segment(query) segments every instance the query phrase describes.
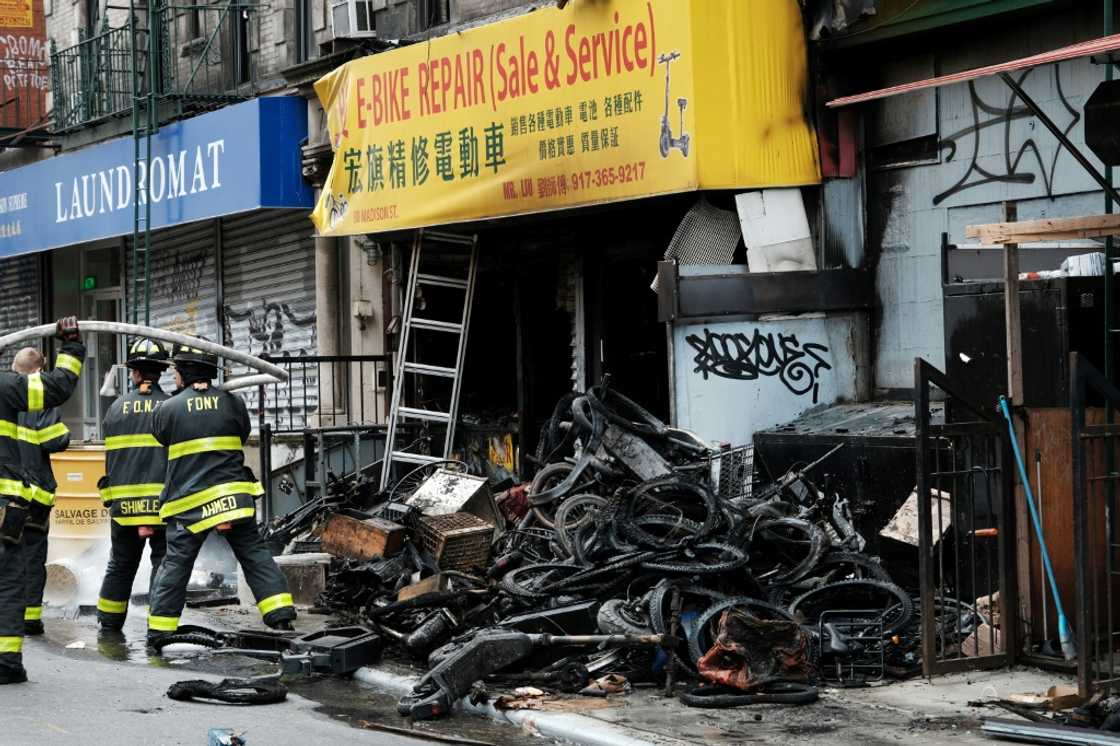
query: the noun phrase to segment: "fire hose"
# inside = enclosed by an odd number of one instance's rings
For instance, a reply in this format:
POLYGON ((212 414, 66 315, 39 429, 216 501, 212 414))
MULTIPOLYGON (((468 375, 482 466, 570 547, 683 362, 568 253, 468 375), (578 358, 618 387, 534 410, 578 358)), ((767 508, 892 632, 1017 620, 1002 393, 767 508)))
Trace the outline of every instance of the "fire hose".
MULTIPOLYGON (((252 355, 192 336, 141 325, 106 321, 79 321, 79 332, 93 332, 155 339, 159 341, 187 345, 244 365, 260 372, 256 375, 242 376, 223 382, 222 389, 229 391, 252 386, 284 382, 288 379, 288 373, 282 368, 252 355)), ((49 323, 0 336, 0 350, 29 340, 51 336, 56 332, 56 324, 49 323)))

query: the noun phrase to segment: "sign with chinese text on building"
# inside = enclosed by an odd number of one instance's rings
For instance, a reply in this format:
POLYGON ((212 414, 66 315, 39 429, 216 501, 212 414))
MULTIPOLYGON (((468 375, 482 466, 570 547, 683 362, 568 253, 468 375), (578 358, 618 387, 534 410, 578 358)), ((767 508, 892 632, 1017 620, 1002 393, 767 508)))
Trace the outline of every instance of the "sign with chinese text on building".
POLYGON ((519 17, 349 62, 321 79, 315 87, 325 109, 336 156, 313 218, 322 235, 360 234, 527 213, 699 189, 752 188, 801 185, 820 181, 815 136, 803 115, 807 95, 806 58, 801 20, 796 0, 574 0, 562 9, 548 7, 519 17))

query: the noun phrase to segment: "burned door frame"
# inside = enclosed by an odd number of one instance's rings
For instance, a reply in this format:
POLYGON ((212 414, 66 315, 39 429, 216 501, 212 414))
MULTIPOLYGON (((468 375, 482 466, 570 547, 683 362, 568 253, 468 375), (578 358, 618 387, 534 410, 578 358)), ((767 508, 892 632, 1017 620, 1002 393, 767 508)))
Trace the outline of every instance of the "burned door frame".
POLYGON ((1079 693, 1087 698, 1099 689, 1120 689, 1120 655, 1115 650, 1113 641, 1120 632, 1120 619, 1113 612, 1113 582, 1104 583, 1105 610, 1102 628, 1098 574, 1103 567, 1105 580, 1120 573, 1116 529, 1116 446, 1120 439, 1120 424, 1114 422, 1114 411, 1120 407, 1120 391, 1085 357, 1074 351, 1070 356, 1071 385, 1070 389, 1074 514, 1074 530, 1076 591, 1075 630, 1077 645, 1077 672, 1079 693), (1106 421, 1100 424, 1086 424, 1086 414, 1090 403, 1104 404, 1107 412, 1106 421), (1104 558, 1091 557, 1092 545, 1100 543, 1090 533, 1102 518, 1104 527, 1104 558), (1091 506, 1092 484, 1109 486, 1097 506, 1091 506), (1090 451, 1091 444, 1111 445, 1102 458, 1099 447, 1090 451), (1100 651, 1102 639, 1106 650, 1100 651))
POLYGON ((1006 424, 996 416, 994 402, 988 407, 979 406, 962 396, 947 376, 919 357, 915 361, 916 458, 923 673, 930 675, 1014 665, 1018 648, 1018 609, 1016 575, 1013 463, 1006 424), (998 579, 1000 635, 989 629, 988 642, 993 654, 980 656, 980 631, 975 634, 975 655, 967 656, 964 644, 969 637, 962 628, 960 613, 942 615, 956 619, 956 629, 938 629, 938 603, 966 604, 972 609, 977 596, 978 547, 984 566, 990 608, 994 608, 992 580, 998 579), (930 386, 940 388, 946 399, 944 424, 930 421, 930 386), (934 528, 933 501, 925 498, 935 490, 948 493, 950 521, 946 527, 942 499, 938 499, 937 534, 934 528), (986 501, 996 526, 977 525, 977 505, 986 501), (961 598, 961 549, 969 558, 968 592, 961 598), (946 587, 945 547, 952 547, 953 588, 946 587), (996 528, 996 536, 983 538, 974 532, 983 528, 996 528), (994 553, 980 542, 997 542, 994 553), (982 476, 982 488, 978 490, 977 477, 982 476), (993 579, 993 561, 997 566, 993 579))

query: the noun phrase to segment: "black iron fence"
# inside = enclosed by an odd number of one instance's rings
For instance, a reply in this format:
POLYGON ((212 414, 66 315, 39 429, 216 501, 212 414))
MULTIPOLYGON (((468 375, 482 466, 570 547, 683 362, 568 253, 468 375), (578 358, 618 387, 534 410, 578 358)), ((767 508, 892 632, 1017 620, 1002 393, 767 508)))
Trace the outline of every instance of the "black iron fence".
POLYGON ((996 625, 995 614, 1002 620, 1018 620, 1015 560, 1013 465, 1006 423, 996 415, 995 402, 980 406, 961 396, 944 374, 919 358, 915 363, 915 414, 917 422, 917 504, 923 662, 926 675, 1013 664, 1017 648, 1017 624, 996 625), (930 407, 931 387, 945 393, 945 422, 933 421, 930 407))
POLYGON ((260 474, 266 493, 264 520, 288 511, 324 492, 329 474, 341 475, 367 468, 381 458, 392 385, 392 358, 388 355, 338 356, 262 357, 288 372, 288 380, 282 383, 263 385, 246 393, 247 405, 256 409, 260 448, 260 474), (299 449, 299 458, 289 464, 274 465, 272 458, 278 435, 299 449))
POLYGON ((388 404, 392 388, 392 360, 390 355, 274 357, 265 355, 263 359, 284 369, 289 374, 286 382, 259 386, 255 395, 246 395, 247 403, 251 410, 255 404, 259 425, 269 424, 273 434, 288 433, 301 433, 306 429, 385 423, 388 413, 388 404))
POLYGON ((1072 460, 1073 472, 1075 569, 1077 589, 1075 627, 1077 639, 1079 690, 1085 698, 1096 692, 1120 690, 1120 655, 1116 650, 1120 633, 1116 608, 1120 593, 1120 560, 1116 505, 1118 450, 1120 443, 1120 424, 1111 421, 1115 410, 1120 407, 1120 390, 1110 383, 1100 371, 1077 353, 1071 353, 1072 460), (1089 408, 1091 402, 1106 405, 1089 408))

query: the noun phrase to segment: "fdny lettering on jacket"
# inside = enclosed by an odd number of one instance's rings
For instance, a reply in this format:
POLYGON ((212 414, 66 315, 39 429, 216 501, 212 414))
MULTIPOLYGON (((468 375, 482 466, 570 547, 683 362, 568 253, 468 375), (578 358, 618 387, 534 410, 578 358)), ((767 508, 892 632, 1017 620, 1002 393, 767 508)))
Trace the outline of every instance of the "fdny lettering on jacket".
POLYGON ((126 415, 135 414, 151 414, 160 402, 147 399, 142 401, 138 400, 126 401, 121 401, 122 409, 122 414, 126 415))
POLYGON ((188 412, 195 412, 209 410, 217 410, 219 403, 219 396, 196 396, 198 397, 187 398, 186 403, 188 412))

